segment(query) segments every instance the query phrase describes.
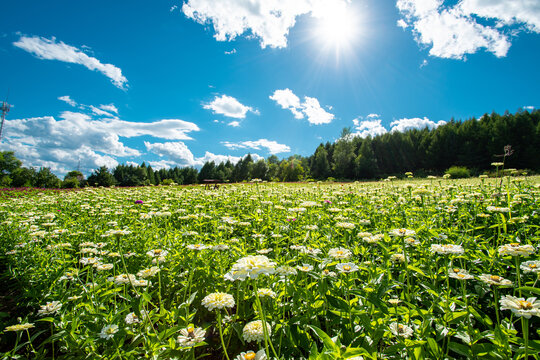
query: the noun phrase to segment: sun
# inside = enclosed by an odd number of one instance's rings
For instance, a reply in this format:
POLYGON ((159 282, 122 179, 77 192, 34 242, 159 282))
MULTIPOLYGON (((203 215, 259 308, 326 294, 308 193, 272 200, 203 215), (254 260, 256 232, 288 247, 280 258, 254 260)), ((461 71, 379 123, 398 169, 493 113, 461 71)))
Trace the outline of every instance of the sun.
POLYGON ((335 50, 336 54, 352 50, 358 38, 360 23, 358 14, 353 7, 343 4, 337 7, 334 2, 334 6, 328 6, 320 15, 314 29, 314 35, 324 50, 335 50))

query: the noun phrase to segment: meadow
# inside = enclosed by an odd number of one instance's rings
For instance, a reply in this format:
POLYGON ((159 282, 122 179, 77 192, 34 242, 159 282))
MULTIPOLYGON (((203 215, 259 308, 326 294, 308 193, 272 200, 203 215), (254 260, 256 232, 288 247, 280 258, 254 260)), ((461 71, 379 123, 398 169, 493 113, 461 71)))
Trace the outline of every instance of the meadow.
POLYGON ((14 196, 3 196, 0 205, 0 263, 2 294, 0 298, 0 355, 5 359, 401 359, 538 359, 540 351, 540 262, 539 258, 540 220, 540 177, 510 177, 457 180, 439 178, 394 180, 366 183, 308 183, 290 184, 257 182, 222 186, 211 191, 200 186, 165 186, 126 188, 87 188, 75 191, 36 191, 14 196))

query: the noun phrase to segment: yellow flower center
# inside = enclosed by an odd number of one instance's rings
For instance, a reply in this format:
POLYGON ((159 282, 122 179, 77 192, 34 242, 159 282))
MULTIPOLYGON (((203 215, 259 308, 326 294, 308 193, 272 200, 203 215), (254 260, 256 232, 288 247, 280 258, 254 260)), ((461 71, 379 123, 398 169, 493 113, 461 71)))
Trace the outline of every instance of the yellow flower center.
POLYGON ((309 268, 307 266, 303 266, 302 269, 304 271, 309 271, 309 268))
POLYGON ((465 276, 465 274, 461 274, 461 273, 456 275, 460 278, 464 278, 465 276))
POLYGON ((511 243, 510 246, 515 247, 517 247, 521 245, 518 243, 511 243))
POLYGON ((531 302, 527 301, 523 301, 519 300, 518 303, 521 309, 528 310, 534 309, 533 308, 533 304, 531 302))
POLYGON ((455 268, 453 269, 454 273, 459 273, 460 271, 460 269, 459 268, 455 268))
POLYGON ((530 264, 529 267, 533 269, 537 268, 537 265, 535 264, 530 264))
POLYGON ((342 255, 344 252, 340 250, 339 250, 335 252, 337 253, 335 254, 342 255))
POLYGON ((343 266, 343 270, 348 271, 352 270, 350 269, 352 268, 348 265, 344 265, 346 266, 343 266))
POLYGON ((254 352, 248 352, 244 357, 246 360, 250 360, 255 359, 256 355, 254 352))
POLYGON ((328 274, 329 272, 329 270, 328 269, 324 269, 323 272, 324 274, 328 274))
POLYGON ((490 278, 493 281, 500 282, 502 279, 502 277, 495 275, 491 275, 490 278))
POLYGON ((188 327, 187 330, 189 334, 190 332, 190 334, 194 332, 194 327, 188 327))

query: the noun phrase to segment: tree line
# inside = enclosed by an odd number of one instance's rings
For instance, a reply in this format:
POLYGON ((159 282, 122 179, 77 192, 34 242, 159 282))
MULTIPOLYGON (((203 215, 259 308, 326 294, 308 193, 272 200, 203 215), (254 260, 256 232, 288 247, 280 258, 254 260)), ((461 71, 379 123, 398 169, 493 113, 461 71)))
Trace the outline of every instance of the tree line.
POLYGON ((527 169, 531 171, 540 171, 540 110, 528 111, 521 110, 513 114, 487 114, 478 119, 473 118, 463 121, 452 120, 434 129, 414 129, 403 132, 391 132, 373 137, 363 138, 355 135, 350 128, 344 128, 338 141, 322 143, 316 148, 314 154, 307 157, 295 155, 280 160, 276 155, 256 160, 249 154, 234 164, 229 161, 217 164, 212 161, 204 163, 200 170, 192 167, 178 167, 155 170, 148 164, 134 165, 121 164, 110 170, 103 166, 97 169, 86 179, 80 171, 71 171, 61 180, 46 167, 38 169, 23 167, 13 151, 0 152, 0 187, 19 187, 28 186, 52 188, 64 187, 69 188, 88 186, 133 186, 171 184, 197 184, 209 179, 225 182, 241 182, 257 178, 265 181, 338 180, 374 179, 389 176, 402 176, 406 172, 414 172, 416 176, 441 175, 450 167, 457 166, 468 168, 473 175, 493 170, 491 163, 504 161, 507 168, 527 169), (505 155, 503 150, 508 144, 513 149, 505 155))

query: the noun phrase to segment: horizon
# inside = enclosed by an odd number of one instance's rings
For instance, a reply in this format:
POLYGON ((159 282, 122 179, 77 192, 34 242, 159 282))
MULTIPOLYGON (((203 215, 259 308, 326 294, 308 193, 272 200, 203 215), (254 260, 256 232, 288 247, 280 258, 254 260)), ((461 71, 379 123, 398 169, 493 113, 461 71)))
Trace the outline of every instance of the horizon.
POLYGON ((223 0, 217 7, 209 0, 170 1, 150 4, 137 1, 74 3, 65 0, 49 4, 34 2, 30 4, 10 3, 3 8, 8 17, 0 34, 4 79, 0 92, 1 101, 8 92, 10 105, 0 145, 1 151, 13 151, 26 167, 48 167, 59 176, 79 167, 86 176, 98 167, 147 163, 156 170, 168 167, 200 167, 205 161, 236 162, 249 153, 255 158, 310 156, 320 143, 335 142, 342 128, 351 127, 355 135, 363 137, 427 127, 432 129, 453 119, 466 120, 494 112, 534 111, 538 106, 540 72, 536 63, 540 50, 540 8, 526 1, 478 1, 399 0, 383 3, 373 0, 309 0, 276 2, 223 0))

